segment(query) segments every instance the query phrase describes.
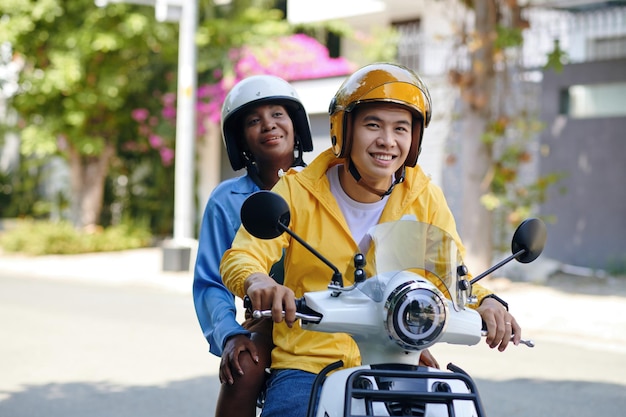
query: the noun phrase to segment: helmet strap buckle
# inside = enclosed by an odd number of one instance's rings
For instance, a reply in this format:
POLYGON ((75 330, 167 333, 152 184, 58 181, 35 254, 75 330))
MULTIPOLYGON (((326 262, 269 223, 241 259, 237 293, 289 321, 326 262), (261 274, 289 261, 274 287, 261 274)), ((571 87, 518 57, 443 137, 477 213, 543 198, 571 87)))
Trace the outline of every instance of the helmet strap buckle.
POLYGON ((387 190, 383 190, 375 188, 363 181, 361 176, 353 162, 351 158, 348 158, 348 170, 357 183, 368 191, 378 196, 382 199, 386 196, 390 195, 395 186, 400 183, 404 182, 406 169, 404 165, 396 171, 394 175, 395 179, 387 190))

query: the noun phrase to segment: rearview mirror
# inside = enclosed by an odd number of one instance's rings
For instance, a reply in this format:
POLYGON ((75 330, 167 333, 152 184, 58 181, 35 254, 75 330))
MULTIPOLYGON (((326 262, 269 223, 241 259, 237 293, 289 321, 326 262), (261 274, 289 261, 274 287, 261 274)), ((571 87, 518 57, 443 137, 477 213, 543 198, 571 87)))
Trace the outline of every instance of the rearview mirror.
POLYGON ((512 244, 511 249, 513 254, 521 253, 514 258, 521 263, 529 263, 535 260, 542 252, 545 245, 547 234, 545 225, 543 221, 537 218, 531 218, 523 221, 516 230, 512 239, 512 244))
POLYGON ((272 239, 281 235, 289 225, 290 219, 290 213, 289 208, 285 200, 277 194, 269 191, 261 190, 250 195, 244 202, 241 208, 240 214, 243 225, 248 232, 254 236, 261 239, 272 239))

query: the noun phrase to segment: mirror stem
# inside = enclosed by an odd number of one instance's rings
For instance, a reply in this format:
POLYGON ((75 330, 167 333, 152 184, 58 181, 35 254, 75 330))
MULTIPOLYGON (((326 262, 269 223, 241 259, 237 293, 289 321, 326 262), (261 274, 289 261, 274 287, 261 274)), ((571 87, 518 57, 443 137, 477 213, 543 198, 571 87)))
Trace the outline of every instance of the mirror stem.
POLYGON ((501 261, 470 281, 470 284, 473 284, 483 278, 490 274, 497 269, 514 259, 518 256, 526 252, 526 249, 521 249, 521 250, 514 254, 501 261))

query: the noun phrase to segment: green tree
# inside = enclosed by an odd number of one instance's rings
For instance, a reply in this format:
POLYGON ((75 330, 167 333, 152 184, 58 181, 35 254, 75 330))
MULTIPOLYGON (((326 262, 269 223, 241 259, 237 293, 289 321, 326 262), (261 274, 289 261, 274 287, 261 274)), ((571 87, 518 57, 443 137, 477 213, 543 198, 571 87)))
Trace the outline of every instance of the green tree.
POLYGON ((116 158, 120 144, 134 139, 135 131, 131 111, 143 100, 151 101, 151 92, 156 89, 167 90, 168 74, 175 68, 177 29, 175 25, 155 22, 154 11, 147 8, 118 4, 103 8, 97 8, 92 0, 61 1, 57 0, 4 0, 0 6, 0 42, 9 42, 13 47, 16 60, 21 61, 23 68, 20 74, 20 90, 13 98, 11 104, 18 112, 20 118, 17 127, 21 137, 21 152, 25 155, 42 159, 55 155, 61 155, 67 159, 70 168, 71 208, 72 222, 78 227, 99 224, 105 183, 112 161, 116 158))
MULTIPOLYGON (((16 131, 20 134, 22 158, 45 161, 53 156, 63 156, 70 167, 70 190, 71 221, 78 226, 113 223, 123 218, 138 218, 149 223, 158 235, 166 235, 171 228, 173 184, 173 153, 175 130, 175 104, 178 24, 155 22, 154 7, 112 3, 103 8, 97 8, 92 0, 63 1, 59 0, 5 0, 0 6, 0 41, 13 45, 16 61, 21 62, 20 90, 11 100, 20 117, 16 131)), ((255 73, 255 68, 243 69, 252 49, 262 55, 270 49, 278 50, 285 45, 276 40, 297 30, 323 37, 326 31, 319 27, 291 27, 273 0, 237 0, 217 5, 213 0, 199 0, 199 26, 196 38, 198 49, 198 85, 214 85, 217 89, 204 88, 198 104, 198 141, 207 142, 206 128, 215 129, 223 96, 241 76, 255 73)), ((276 62, 259 62, 273 73, 294 79, 280 70, 279 55, 275 53, 276 62)), ((309 54, 315 64, 307 63, 308 70, 319 67, 316 54, 309 54)), ((341 24, 334 22, 331 29, 337 33, 343 30, 341 24)), ((218 154, 216 147, 205 149, 205 153, 218 154)))

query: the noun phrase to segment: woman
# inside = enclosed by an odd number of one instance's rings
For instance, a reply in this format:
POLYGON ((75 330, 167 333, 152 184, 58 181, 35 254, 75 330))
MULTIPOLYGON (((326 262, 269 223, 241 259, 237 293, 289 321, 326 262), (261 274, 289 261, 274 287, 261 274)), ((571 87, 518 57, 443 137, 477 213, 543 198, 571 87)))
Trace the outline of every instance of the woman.
MULTIPOLYGON (((313 149, 309 119, 295 89, 282 78, 266 75, 248 77, 235 85, 226 98, 222 108, 222 128, 223 138, 231 165, 234 171, 246 168, 246 175, 221 182, 212 193, 205 208, 199 239, 198 253, 194 273, 193 294, 196 313, 211 353, 222 357, 219 375, 222 384, 215 413, 215 417, 234 416, 255 416, 258 396, 262 389, 270 362, 272 321, 246 319, 242 325, 237 322, 234 296, 223 284, 218 268, 223 254, 229 248, 240 225, 240 207, 249 195, 261 189, 271 189, 281 174, 291 168, 300 169, 305 165, 302 154, 313 149)), ((272 277, 282 280, 282 262, 272 268, 272 277)))

